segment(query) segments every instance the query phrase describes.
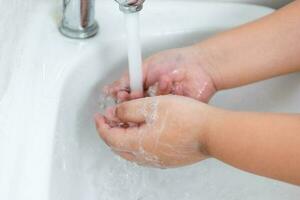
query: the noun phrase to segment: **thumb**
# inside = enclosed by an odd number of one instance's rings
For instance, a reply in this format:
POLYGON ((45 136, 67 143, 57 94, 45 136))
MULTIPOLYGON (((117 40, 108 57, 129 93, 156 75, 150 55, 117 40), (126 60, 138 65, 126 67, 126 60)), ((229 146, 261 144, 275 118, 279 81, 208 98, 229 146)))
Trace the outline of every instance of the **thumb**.
POLYGON ((116 117, 122 121, 123 122, 143 123, 146 121, 146 116, 151 112, 150 105, 153 98, 140 98, 142 99, 138 99, 125 102, 118 105, 117 106, 115 112, 116 117))

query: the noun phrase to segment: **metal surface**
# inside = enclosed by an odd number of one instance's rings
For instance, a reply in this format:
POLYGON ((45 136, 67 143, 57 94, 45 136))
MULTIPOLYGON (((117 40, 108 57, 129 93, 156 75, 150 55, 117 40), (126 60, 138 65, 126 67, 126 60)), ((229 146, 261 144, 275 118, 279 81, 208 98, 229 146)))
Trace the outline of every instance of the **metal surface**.
MULTIPOLYGON (((60 32, 64 35, 70 38, 78 39, 82 39, 89 38, 97 34, 99 28, 97 23, 95 20, 95 0, 63 0, 63 15, 61 23, 59 27, 60 32)), ((143 6, 144 0, 115 0, 119 5, 120 10, 125 13, 133 13, 142 10, 143 6)))
POLYGON ((146 1, 144 0, 114 0, 119 4, 119 8, 122 12, 126 13, 130 13, 139 12, 143 7, 143 3, 146 1))
POLYGON ((83 39, 91 37, 97 34, 98 28, 97 22, 96 22, 94 17, 95 13, 95 0, 63 0, 63 15, 61 23, 59 29, 62 34, 70 38, 83 39))

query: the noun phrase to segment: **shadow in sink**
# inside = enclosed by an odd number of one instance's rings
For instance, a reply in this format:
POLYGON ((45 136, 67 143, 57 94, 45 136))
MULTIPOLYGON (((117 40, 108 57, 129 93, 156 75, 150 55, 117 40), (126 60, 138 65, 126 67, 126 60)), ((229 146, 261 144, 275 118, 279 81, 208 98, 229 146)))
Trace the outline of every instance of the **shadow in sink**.
MULTIPOLYGON (((57 124, 50 193, 50 199, 95 200, 166 200, 171 199, 175 200, 218 199, 241 199, 251 194, 254 199, 267 199, 271 196, 273 200, 286 199, 297 200, 299 193, 294 187, 239 171, 212 159, 204 161, 202 163, 182 168, 165 170, 144 168, 125 161, 114 155, 98 136, 94 126, 93 115, 99 108, 99 101, 102 87, 107 84, 117 79, 126 68, 126 48, 125 41, 118 41, 118 43, 108 45, 98 49, 88 59, 84 59, 75 69, 67 81, 61 97, 60 107, 57 124)), ((220 106, 236 109, 259 110, 269 110, 274 111, 278 108, 282 108, 282 111, 288 111, 295 107, 298 101, 294 100, 296 91, 300 94, 300 87, 296 83, 299 78, 299 73, 291 76, 223 92, 215 97, 211 103, 220 106), (274 98, 276 105, 270 104, 270 98, 274 98)), ((162 49, 178 47, 190 44, 203 39, 218 31, 203 33, 186 33, 145 38, 143 53, 147 56, 162 49)))

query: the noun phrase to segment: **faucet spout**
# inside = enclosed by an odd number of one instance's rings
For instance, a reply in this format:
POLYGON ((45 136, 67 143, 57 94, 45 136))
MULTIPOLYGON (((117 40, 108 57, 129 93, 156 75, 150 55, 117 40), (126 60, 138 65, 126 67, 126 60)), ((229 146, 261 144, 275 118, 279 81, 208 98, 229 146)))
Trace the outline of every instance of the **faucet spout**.
MULTIPOLYGON (((95 20, 95 0, 63 0, 63 13, 61 23, 59 27, 60 32, 64 35, 70 38, 78 39, 82 39, 89 38, 97 34, 99 28, 97 23, 95 20)), ((143 9, 143 4, 145 0, 115 0, 119 5, 120 10, 125 13, 133 13, 138 12, 143 9)))
POLYGON ((59 29, 62 34, 68 37, 78 39, 82 39, 89 38, 97 34, 98 29, 98 25, 94 18, 95 12, 95 0, 63 0, 63 14, 61 23, 59 29))
POLYGON ((127 13, 132 13, 139 12, 143 7, 143 3, 146 1, 144 0, 114 0, 119 4, 119 8, 122 12, 127 13))

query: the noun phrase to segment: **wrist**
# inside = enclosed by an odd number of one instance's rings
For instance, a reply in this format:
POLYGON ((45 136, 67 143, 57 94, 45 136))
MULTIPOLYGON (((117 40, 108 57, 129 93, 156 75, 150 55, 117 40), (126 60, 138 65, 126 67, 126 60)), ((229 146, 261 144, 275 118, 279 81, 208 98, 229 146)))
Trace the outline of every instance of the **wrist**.
POLYGON ((205 126, 206 126, 204 136, 202 136, 203 143, 204 149, 207 155, 211 157, 217 157, 217 152, 220 146, 220 142, 225 141, 222 138, 226 137, 226 128, 231 126, 230 121, 229 121, 233 112, 231 111, 221 109, 214 107, 209 107, 209 111, 207 114, 207 120, 205 126))
POLYGON ((209 157, 213 156, 210 151, 211 147, 211 143, 212 135, 216 131, 214 126, 215 126, 217 120, 213 119, 216 117, 221 118, 223 114, 222 113, 218 108, 216 108, 204 103, 198 102, 197 105, 197 109, 194 110, 196 114, 196 116, 194 119, 194 130, 196 130, 197 135, 197 139, 199 147, 199 153, 201 153, 201 155, 205 155, 209 157))
POLYGON ((214 48, 213 45, 207 44, 205 42, 197 44, 191 46, 192 50, 195 54, 197 61, 199 65, 207 74, 211 79, 211 80, 214 85, 216 91, 219 91, 225 88, 223 86, 224 84, 223 77, 219 66, 221 62, 219 60, 223 59, 222 58, 222 52, 219 52, 218 48, 214 48))

